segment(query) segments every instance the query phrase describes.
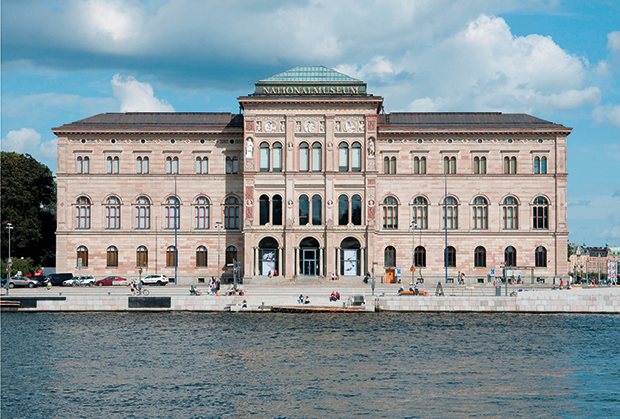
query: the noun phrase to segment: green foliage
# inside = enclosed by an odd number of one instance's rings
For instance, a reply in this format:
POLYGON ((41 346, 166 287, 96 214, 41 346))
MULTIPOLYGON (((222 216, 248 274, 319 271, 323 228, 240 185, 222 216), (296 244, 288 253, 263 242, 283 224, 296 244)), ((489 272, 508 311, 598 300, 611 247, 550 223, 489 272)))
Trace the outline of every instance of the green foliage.
MULTIPOLYGON (((21 271, 23 276, 33 273, 41 268, 40 266, 34 264, 34 261, 30 258, 23 258, 25 259, 17 258, 17 259, 12 257, 12 263, 11 272, 10 276, 15 276, 21 271)), ((7 271, 7 266, 6 259, 2 259, 1 266, 2 277, 6 277, 7 271)))
POLYGON ((40 163, 28 154, 23 155, 12 152, 1 152, 1 177, 2 203, 1 207, 2 233, 1 253, 5 259, 8 254, 8 232, 6 228, 6 223, 11 223, 13 227, 11 234, 11 256, 14 262, 22 257, 31 259, 35 265, 55 266, 56 197, 56 186, 52 172, 46 165, 40 163))

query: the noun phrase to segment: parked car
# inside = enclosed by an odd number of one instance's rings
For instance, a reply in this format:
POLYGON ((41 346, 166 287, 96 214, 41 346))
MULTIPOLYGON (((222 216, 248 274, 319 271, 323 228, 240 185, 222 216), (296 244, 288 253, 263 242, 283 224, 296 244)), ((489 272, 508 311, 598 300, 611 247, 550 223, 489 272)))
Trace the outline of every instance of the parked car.
POLYGON ((9 288, 20 287, 24 287, 33 288, 38 286, 38 281, 28 278, 21 276, 16 276, 18 277, 9 278, 8 283, 9 288))
POLYGON ((72 278, 74 279, 64 281, 63 286, 94 286, 96 281, 93 276, 79 276, 77 277, 72 278))
POLYGON ((40 285, 41 284, 49 279, 50 280, 52 285, 57 286, 63 285, 63 281, 69 280, 73 278, 73 274, 71 273, 54 273, 49 275, 43 280, 39 280, 40 285))
POLYGON ((119 281, 120 282, 126 281, 126 279, 118 276, 110 276, 100 280, 97 280, 95 283, 96 286, 104 286, 119 285, 119 281))
POLYGON ((157 285, 164 286, 169 282, 168 278, 164 275, 158 274, 152 274, 142 278, 142 283, 146 285, 157 285))

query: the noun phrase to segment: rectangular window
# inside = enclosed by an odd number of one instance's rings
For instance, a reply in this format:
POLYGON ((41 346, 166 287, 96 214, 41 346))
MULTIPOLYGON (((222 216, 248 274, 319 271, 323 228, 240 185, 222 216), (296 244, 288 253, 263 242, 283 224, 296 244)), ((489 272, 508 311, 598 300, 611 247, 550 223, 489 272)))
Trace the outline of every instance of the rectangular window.
MULTIPOLYGON (((361 171, 361 148, 357 147, 353 147, 351 153, 352 151, 352 171, 356 171, 357 172, 361 171)), ((394 161, 394 167, 395 165, 395 159, 394 161)), ((395 172, 395 166, 394 168, 394 174, 395 172)))
POLYGON ((322 150, 321 148, 313 147, 312 152, 312 170, 315 171, 320 172, 322 169, 322 150))
POLYGON ((282 149, 280 148, 274 147, 273 152, 273 171, 276 172, 281 172, 282 170, 282 149))
POLYGON ((308 171, 309 169, 308 165, 309 157, 309 152, 308 148, 300 148, 300 171, 308 171))
POLYGON ((260 150, 260 171, 267 172, 269 171, 269 154, 270 150, 269 147, 261 147, 260 150))

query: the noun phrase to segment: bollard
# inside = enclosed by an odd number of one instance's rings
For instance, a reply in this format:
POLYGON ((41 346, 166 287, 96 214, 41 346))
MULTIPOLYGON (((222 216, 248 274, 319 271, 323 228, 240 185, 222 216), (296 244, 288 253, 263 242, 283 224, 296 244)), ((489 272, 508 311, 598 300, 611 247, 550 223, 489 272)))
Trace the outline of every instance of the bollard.
POLYGON ((264 309, 264 302, 262 302, 261 305, 261 311, 265 310, 264 309))
POLYGON ((344 301, 343 303, 343 309, 347 308, 346 307, 346 303, 344 301))

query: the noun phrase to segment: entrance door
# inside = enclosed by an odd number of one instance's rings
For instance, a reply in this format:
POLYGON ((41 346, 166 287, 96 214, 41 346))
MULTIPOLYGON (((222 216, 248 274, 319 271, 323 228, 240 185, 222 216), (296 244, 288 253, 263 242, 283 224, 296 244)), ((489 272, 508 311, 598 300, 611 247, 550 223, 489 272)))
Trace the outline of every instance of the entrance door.
POLYGON ((317 276, 317 263, 316 259, 317 255, 317 249, 302 249, 302 270, 301 274, 305 276, 317 276))
POLYGON ((386 283, 395 283, 395 270, 393 269, 386 269, 385 280, 386 283))

